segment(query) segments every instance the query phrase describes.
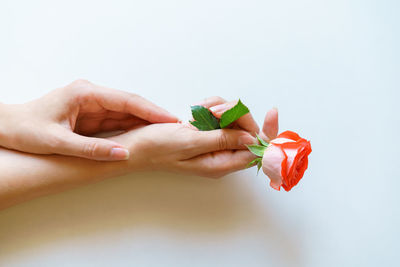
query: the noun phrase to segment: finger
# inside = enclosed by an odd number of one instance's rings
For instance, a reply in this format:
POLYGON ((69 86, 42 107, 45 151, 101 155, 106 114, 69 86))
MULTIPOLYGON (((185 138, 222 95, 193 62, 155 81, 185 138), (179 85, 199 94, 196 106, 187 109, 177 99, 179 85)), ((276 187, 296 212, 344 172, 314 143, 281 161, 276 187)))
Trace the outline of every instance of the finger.
POLYGON ((121 145, 116 142, 109 140, 101 138, 97 138, 82 136, 75 133, 71 132, 66 129, 59 129, 57 133, 57 140, 56 144, 52 146, 51 152, 57 154, 79 157, 95 160, 104 161, 110 161, 127 160, 129 157, 129 151, 121 145))
POLYGON ((187 146, 187 158, 193 157, 205 153, 226 150, 242 149, 246 149, 246 145, 253 144, 256 142, 256 139, 247 132, 242 130, 228 129, 219 129, 221 130, 203 131, 193 131, 193 135, 190 142, 187 146))
POLYGON ((142 119, 148 121, 152 123, 170 123, 177 122, 179 119, 164 109, 158 106, 142 97, 138 95, 114 89, 112 89, 95 85, 95 89, 93 94, 99 104, 108 110, 119 112, 129 113, 142 119))
MULTIPOLYGON (((251 113, 247 113, 238 119, 236 122, 239 127, 249 132, 254 136, 255 136, 255 134, 259 132, 259 128, 251 113)), ((238 101, 232 101, 210 107, 210 111, 212 112, 215 117, 220 118, 224 112, 232 108, 236 105, 238 101)))
POLYGON ((276 138, 278 134, 279 127, 278 116, 278 112, 277 108, 272 108, 274 109, 269 110, 266 115, 264 121, 262 132, 261 131, 260 136, 264 139, 268 141, 276 138))
POLYGON ((209 97, 197 103, 193 104, 194 105, 199 105, 204 107, 209 108, 216 105, 222 104, 227 102, 226 100, 221 97, 217 96, 211 96, 213 97, 209 97))
POLYGON ((250 162, 256 158, 251 152, 244 150, 238 150, 236 151, 222 151, 203 154, 193 158, 179 162, 180 168, 188 172, 194 173, 202 176, 218 178, 228 174, 232 172, 240 170, 245 169, 250 162))

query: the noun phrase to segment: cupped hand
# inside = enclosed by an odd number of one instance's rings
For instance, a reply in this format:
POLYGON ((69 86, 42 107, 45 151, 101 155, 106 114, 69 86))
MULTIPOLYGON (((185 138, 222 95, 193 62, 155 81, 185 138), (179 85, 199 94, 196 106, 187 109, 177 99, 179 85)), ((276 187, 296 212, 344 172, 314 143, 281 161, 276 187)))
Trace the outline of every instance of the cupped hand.
POLYGON ((88 136, 104 131, 125 130, 137 125, 153 123, 172 123, 177 122, 178 118, 145 99, 137 95, 96 85, 84 80, 78 80, 65 87, 57 89, 39 99, 24 104, 8 105, 1 106, 0 113, 0 146, 25 152, 40 154, 60 154, 98 160, 121 160, 129 158, 129 151, 122 145, 115 141, 88 136))
POLYGON ((129 160, 121 163, 126 170, 158 170, 182 173, 186 173, 209 177, 220 177, 232 172, 246 168, 248 163, 255 158, 247 149, 245 145, 252 144, 256 141, 254 137, 245 131, 236 129, 224 129, 208 131, 199 131, 192 128, 188 123, 165 123, 161 124, 156 124, 136 126, 129 131, 120 135, 108 138, 128 147, 131 155, 129 160))

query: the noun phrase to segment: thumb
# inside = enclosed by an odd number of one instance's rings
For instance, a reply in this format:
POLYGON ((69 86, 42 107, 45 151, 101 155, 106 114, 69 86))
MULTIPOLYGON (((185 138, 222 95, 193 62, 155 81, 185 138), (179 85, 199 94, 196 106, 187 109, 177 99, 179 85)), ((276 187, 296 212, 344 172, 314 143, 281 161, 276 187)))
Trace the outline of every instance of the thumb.
POLYGON ((269 141, 276 138, 278 134, 279 127, 278 118, 278 112, 277 108, 272 108, 272 109, 268 111, 265 117, 263 126, 262 130, 260 134, 262 138, 269 141))
POLYGON ((218 130, 207 131, 203 131, 193 132, 197 134, 196 135, 194 141, 195 145, 193 148, 196 152, 200 154, 218 151, 231 150, 246 149, 246 145, 255 144, 256 140, 251 134, 247 132, 242 130, 230 129, 220 129, 218 130))
POLYGON ((121 145, 116 142, 107 139, 90 137, 82 136, 64 129, 59 135, 59 140, 61 140, 57 144, 52 150, 53 153, 84 158, 95 160, 104 161, 112 161, 127 160, 129 157, 129 151, 121 145))

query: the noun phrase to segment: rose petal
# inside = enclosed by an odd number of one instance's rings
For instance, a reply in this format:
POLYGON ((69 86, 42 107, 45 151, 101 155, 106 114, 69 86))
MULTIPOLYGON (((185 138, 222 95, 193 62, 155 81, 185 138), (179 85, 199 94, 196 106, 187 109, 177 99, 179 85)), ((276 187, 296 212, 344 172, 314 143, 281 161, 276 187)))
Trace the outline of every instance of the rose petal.
POLYGON ((285 161, 285 156, 281 149, 277 146, 273 145, 269 145, 265 151, 264 154, 262 161, 262 167, 263 171, 271 180, 270 184, 274 189, 279 190, 280 190, 280 185, 281 187, 283 177, 281 176, 282 172, 282 161, 285 161))
POLYGON ((297 133, 290 131, 286 131, 281 133, 276 137, 279 138, 286 138, 291 140, 296 141, 300 139, 302 139, 297 133))
POLYGON ((310 142, 302 138, 297 134, 291 131, 287 131, 282 133, 275 139, 271 141, 264 154, 263 161, 263 171, 271 180, 270 186, 279 191, 281 185, 286 191, 290 191, 292 187, 298 184, 308 166, 308 155, 312 152, 310 142))
POLYGON ((276 144, 281 144, 291 142, 296 142, 290 139, 284 138, 275 138, 277 139, 273 139, 271 142, 271 143, 276 144))

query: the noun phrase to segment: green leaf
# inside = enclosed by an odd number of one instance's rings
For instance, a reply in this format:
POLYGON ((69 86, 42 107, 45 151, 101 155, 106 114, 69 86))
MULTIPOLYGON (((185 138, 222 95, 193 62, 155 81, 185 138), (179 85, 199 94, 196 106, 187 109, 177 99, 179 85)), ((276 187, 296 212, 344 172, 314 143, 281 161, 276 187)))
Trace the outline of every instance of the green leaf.
POLYGON ((239 100, 238 103, 232 108, 224 112, 221 117, 219 124, 221 128, 224 128, 228 126, 235 121, 244 115, 248 113, 249 113, 249 109, 239 100))
POLYGON ((247 168, 251 167, 252 165, 253 167, 253 164, 257 163, 257 166, 260 161, 261 163, 262 158, 257 158, 251 161, 251 162, 247 164, 247 168))
POLYGON ((257 164, 257 176, 262 166, 262 161, 259 161, 257 164))
POLYGON ((252 165, 256 163, 257 169, 257 176, 262 166, 262 159, 263 158, 259 157, 253 160, 249 163, 248 162, 247 168, 254 166, 252 165))
POLYGON ((268 146, 270 144, 264 140, 256 133, 257 138, 261 145, 266 146, 268 146))
POLYGON ((197 106, 191 106, 192 115, 195 121, 191 121, 190 123, 197 128, 202 131, 207 131, 211 130, 218 129, 220 128, 218 120, 208 109, 202 106, 201 106, 195 105, 197 106))
POLYGON ((251 153, 252 152, 255 155, 261 157, 263 157, 265 149, 266 149, 266 147, 261 145, 247 145, 247 147, 251 153))

